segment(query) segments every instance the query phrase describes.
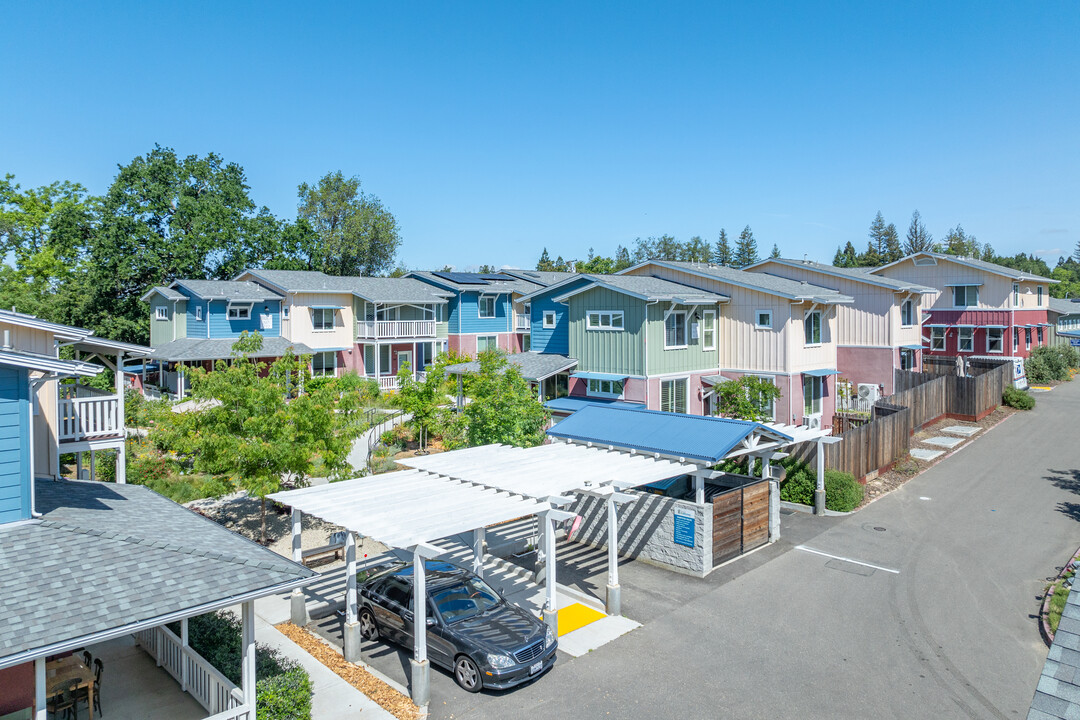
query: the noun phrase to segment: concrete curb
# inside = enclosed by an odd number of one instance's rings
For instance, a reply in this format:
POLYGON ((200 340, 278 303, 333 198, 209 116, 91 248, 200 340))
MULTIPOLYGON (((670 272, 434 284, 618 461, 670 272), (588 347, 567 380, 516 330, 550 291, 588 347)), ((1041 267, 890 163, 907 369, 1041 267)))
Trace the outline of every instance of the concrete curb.
MULTIPOLYGON (((780 508, 810 514, 814 514, 814 509, 812 506, 786 501, 780 501, 780 508)), ((825 512, 825 516, 832 516, 839 517, 848 516, 858 512, 859 508, 851 511, 843 512, 830 510, 826 508, 825 512)))
MULTIPOLYGON (((1045 592, 1040 612, 1040 633, 1049 648, 1052 644, 1055 634, 1050 630, 1048 616, 1050 603, 1054 594, 1051 590, 1056 583, 1061 579, 1068 570, 1069 564, 1080 559, 1080 549, 1079 547, 1055 578, 1054 580, 1049 583, 1045 592)), ((1074 570, 1074 578, 1078 575, 1074 570)))

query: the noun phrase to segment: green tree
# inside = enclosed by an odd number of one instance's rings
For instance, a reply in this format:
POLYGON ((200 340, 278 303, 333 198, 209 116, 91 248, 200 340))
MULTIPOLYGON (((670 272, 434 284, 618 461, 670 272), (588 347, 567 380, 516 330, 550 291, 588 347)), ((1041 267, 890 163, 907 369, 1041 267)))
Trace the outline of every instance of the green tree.
POLYGON ((576 271, 581 273, 602 274, 611 274, 615 272, 616 268, 614 259, 602 256, 595 255, 590 247, 588 260, 584 262, 580 262, 576 263, 576 271))
POLYGON ((968 235, 959 223, 955 228, 950 229, 947 233, 944 243, 943 252, 952 255, 977 258, 981 256, 981 247, 974 235, 968 235))
POLYGON ((554 264, 551 260, 546 247, 544 248, 536 266, 536 271, 554 271, 554 264))
POLYGON ((302 183, 298 189, 299 199, 298 218, 306 221, 313 229, 318 239, 310 254, 311 268, 333 275, 382 275, 393 269, 395 256, 401 241, 396 219, 377 197, 362 192, 360 180, 356 177, 345 178, 341 171, 328 173, 313 185, 302 183))
POLYGON ((776 259, 781 258, 781 254, 777 244, 774 243, 769 257, 772 259, 776 259))
POLYGON ((726 234, 726 230, 722 228, 713 252, 712 258, 712 262, 723 267, 732 267, 734 264, 734 255, 730 243, 726 234))
POLYGON ((837 267, 857 267, 858 263, 857 254, 852 243, 849 240, 842 249, 838 248, 837 252, 833 260, 833 265, 837 267))
POLYGON ((881 258, 878 254, 873 241, 869 241, 865 252, 856 256, 856 266, 861 267, 875 267, 881 264, 881 258))
POLYGON ((880 253, 882 261, 886 263, 896 261, 903 257, 903 251, 900 242, 897 229, 893 223, 889 223, 885 230, 883 251, 880 253))
POLYGON ((680 255, 680 259, 689 262, 698 262, 705 263, 709 262, 711 251, 710 245, 699 236, 694 236, 683 245, 680 255))
POLYGON ((736 245, 734 261, 734 265, 739 268, 743 268, 755 263, 759 260, 757 245, 751 229, 748 224, 740 234, 736 245))
POLYGON ((628 249, 618 244, 614 260, 614 271, 617 272, 632 266, 632 261, 628 249))
POLYGON ((886 253, 886 242, 887 228, 882 213, 878 210, 869 230, 870 246, 877 257, 884 257, 886 253))
POLYGON ((911 254, 931 251, 934 246, 932 235, 928 232, 921 219, 919 211, 915 210, 912 215, 903 249, 904 254, 911 254))
POLYGON ((735 380, 722 381, 717 388, 717 413, 725 417, 756 421, 771 420, 773 403, 781 396, 781 389, 770 380, 751 375, 745 375, 735 380))
POLYGON ((525 447, 540 445, 545 439, 544 432, 550 416, 515 366, 507 362, 506 355, 493 351, 479 353, 480 370, 472 380, 471 401, 463 411, 466 418, 468 445, 475 446, 496 443, 525 447))

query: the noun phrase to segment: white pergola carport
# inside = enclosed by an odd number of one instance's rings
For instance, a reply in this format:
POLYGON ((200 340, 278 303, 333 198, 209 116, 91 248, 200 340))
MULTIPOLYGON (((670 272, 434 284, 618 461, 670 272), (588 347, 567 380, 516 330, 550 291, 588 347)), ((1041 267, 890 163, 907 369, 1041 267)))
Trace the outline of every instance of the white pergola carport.
POLYGON ((798 426, 775 423, 769 423, 768 427, 788 436, 792 439, 784 446, 809 442, 813 442, 817 444, 816 461, 816 486, 815 491, 814 514, 819 515, 825 515, 825 491, 824 478, 825 474, 824 459, 824 445, 838 443, 842 439, 832 435, 831 429, 812 428, 804 426, 798 426))

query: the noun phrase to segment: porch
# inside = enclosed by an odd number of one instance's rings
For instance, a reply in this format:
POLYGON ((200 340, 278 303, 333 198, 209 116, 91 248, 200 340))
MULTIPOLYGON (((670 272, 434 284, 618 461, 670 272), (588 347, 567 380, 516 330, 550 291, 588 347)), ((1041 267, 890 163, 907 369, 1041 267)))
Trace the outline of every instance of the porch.
POLYGON ((436 338, 436 320, 357 320, 357 339, 372 340, 422 338, 436 338))
POLYGON ((154 657, 141 648, 131 635, 86 648, 94 657, 102 660, 104 667, 101 686, 101 716, 114 720, 140 720, 150 715, 178 720, 200 720, 207 717, 207 711, 192 694, 184 692, 165 666, 159 667, 154 657))
POLYGON ((107 392, 93 387, 76 383, 59 385, 57 399, 58 439, 60 443, 72 443, 101 438, 122 437, 124 430, 124 425, 119 394, 107 392))

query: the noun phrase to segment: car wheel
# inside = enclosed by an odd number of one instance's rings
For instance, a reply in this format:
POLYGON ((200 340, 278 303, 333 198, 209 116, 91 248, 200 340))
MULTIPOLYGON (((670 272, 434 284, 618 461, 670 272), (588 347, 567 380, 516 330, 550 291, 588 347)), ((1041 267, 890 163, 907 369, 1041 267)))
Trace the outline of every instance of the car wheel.
POLYGON ((455 679, 461 688, 468 692, 473 693, 479 692, 482 688, 482 682, 479 669, 475 663, 467 656, 460 656, 455 663, 454 672, 455 679))
POLYGON ((363 608, 359 615, 359 621, 361 637, 366 640, 374 641, 379 639, 380 634, 372 611, 367 608, 363 608))

